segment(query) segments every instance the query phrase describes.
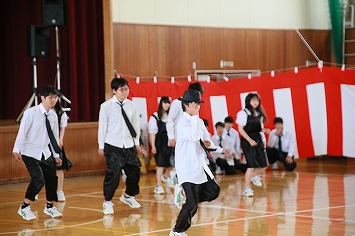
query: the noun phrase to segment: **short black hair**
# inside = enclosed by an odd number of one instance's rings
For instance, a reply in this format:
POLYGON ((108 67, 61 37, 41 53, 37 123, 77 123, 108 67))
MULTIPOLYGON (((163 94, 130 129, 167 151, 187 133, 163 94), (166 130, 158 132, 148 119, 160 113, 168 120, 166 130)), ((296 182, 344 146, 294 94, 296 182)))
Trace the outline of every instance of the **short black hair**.
POLYGON ((127 80, 121 77, 122 78, 113 78, 111 82, 111 88, 115 90, 116 90, 120 87, 122 87, 126 85, 129 87, 129 84, 127 80))
POLYGON ((209 125, 209 123, 207 119, 203 119, 203 120, 205 127, 208 127, 209 125))
POLYGON ((282 123, 283 125, 283 119, 280 117, 275 117, 274 120, 274 124, 278 123, 282 123))
POLYGON ((230 116, 228 116, 224 119, 224 123, 234 123, 234 121, 232 117, 230 116))
POLYGON ((54 86, 50 85, 45 85, 42 89, 40 93, 40 96, 42 96, 46 97, 52 94, 53 95, 54 95, 58 96, 59 94, 59 92, 54 86))
POLYGON ((221 122, 217 122, 215 125, 215 128, 219 127, 223 127, 224 129, 225 125, 221 122))
POLYGON ((188 89, 195 90, 199 91, 201 94, 202 95, 204 91, 204 89, 202 85, 198 82, 193 82, 195 83, 191 83, 188 88, 188 89))

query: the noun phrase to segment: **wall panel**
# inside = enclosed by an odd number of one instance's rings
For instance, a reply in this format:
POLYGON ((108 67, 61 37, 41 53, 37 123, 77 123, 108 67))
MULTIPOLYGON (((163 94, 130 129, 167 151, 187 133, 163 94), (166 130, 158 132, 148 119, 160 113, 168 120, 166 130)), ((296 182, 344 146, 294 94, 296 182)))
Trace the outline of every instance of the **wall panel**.
MULTIPOLYGON (((306 60, 314 61, 316 60, 294 30, 239 29, 225 28, 145 25, 114 23, 114 35, 115 69, 121 74, 139 76, 153 76, 156 70, 160 75, 178 76, 192 73, 192 62, 197 62, 197 69, 204 69, 213 70, 220 69, 220 60, 234 61, 234 67, 225 69, 259 69, 263 71, 268 71, 304 65, 306 60)), ((301 33, 319 58, 326 62, 331 62, 332 58, 328 30, 302 30, 301 33)))

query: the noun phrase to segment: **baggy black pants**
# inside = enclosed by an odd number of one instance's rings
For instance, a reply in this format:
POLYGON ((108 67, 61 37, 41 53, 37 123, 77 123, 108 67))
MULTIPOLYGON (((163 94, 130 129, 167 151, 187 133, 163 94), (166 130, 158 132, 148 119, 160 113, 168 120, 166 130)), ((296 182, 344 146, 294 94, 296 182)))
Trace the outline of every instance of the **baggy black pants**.
POLYGON ((196 214, 199 202, 210 201, 214 200, 218 197, 220 192, 220 188, 217 182, 213 179, 212 179, 206 174, 208 178, 207 182, 201 184, 197 184, 186 182, 182 184, 185 194, 186 198, 186 202, 183 206, 176 221, 175 227, 176 232, 185 232, 191 225, 191 221, 192 217, 196 214))
MULTIPOLYGON (((278 149, 274 148, 271 148, 267 147, 266 150, 269 162, 272 164, 276 162, 277 161, 281 161, 285 167, 286 170, 291 171, 295 169, 297 165, 295 161, 291 162, 293 163, 288 163, 286 160, 286 158, 288 154, 287 152, 282 152, 280 153, 278 149)), ((293 157, 292 158, 293 160, 293 157)))
POLYGON ((104 153, 106 160, 107 169, 104 181, 104 196, 106 201, 111 201, 119 184, 121 172, 122 168, 127 176, 126 183, 126 188, 125 193, 133 197, 139 193, 140 168, 141 164, 137 155, 135 147, 129 148, 119 148, 105 143, 104 148, 104 153))
POLYGON ((57 190, 58 178, 56 174, 56 165, 53 158, 49 157, 49 158, 45 160, 43 155, 41 161, 39 161, 34 158, 22 155, 22 159, 24 162, 28 171, 29 171, 31 178, 30 184, 28 186, 25 197, 27 199, 34 201, 36 196, 44 185, 46 190, 46 197, 47 201, 58 201, 57 196, 57 190))

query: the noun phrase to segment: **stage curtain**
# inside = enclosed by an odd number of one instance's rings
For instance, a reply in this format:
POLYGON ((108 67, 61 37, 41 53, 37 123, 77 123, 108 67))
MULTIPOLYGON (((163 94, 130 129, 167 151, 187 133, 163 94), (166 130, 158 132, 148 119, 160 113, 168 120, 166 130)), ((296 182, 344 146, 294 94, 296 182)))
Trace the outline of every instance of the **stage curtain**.
POLYGON ((31 25, 43 25, 43 7, 42 0, 25 1, 21 0, 2 0, 0 4, 0 85, 1 89, 0 96, 0 119, 16 119, 33 93, 34 75, 36 70, 38 91, 46 84, 57 85, 57 61, 59 58, 60 83, 61 92, 71 101, 71 105, 63 103, 64 106, 71 108, 69 115, 71 121, 96 121, 98 117, 99 104, 104 101, 104 60, 102 0, 87 1, 83 0, 63 0, 64 4, 65 24, 62 26, 58 26, 59 38, 60 57, 56 58, 56 48, 55 27, 50 25, 50 57, 46 58, 36 57, 37 64, 34 71, 33 59, 27 55, 27 41, 26 26, 31 25))

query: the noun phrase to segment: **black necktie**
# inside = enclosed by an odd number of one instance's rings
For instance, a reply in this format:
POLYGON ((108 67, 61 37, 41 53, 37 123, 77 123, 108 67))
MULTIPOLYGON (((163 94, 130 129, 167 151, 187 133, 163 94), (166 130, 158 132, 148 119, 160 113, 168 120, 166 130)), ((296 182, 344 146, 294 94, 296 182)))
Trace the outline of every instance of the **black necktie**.
POLYGON ((230 136, 229 130, 227 133, 228 136, 230 136))
POLYGON ((282 134, 281 134, 277 137, 279 137, 278 143, 279 147, 279 151, 281 154, 282 150, 282 141, 281 140, 282 134))
POLYGON ((52 145, 56 153, 59 154, 61 153, 61 149, 58 144, 54 136, 53 132, 51 128, 50 123, 48 119, 47 114, 45 114, 46 126, 48 134, 50 141, 50 142, 52 145))
POLYGON ((134 128, 128 118, 123 108, 123 104, 122 103, 118 103, 121 107, 122 114, 125 121, 131 134, 133 138, 136 138, 137 135, 134 129, 134 128))
POLYGON ((219 141, 219 145, 222 149, 222 138, 220 136, 219 141))

